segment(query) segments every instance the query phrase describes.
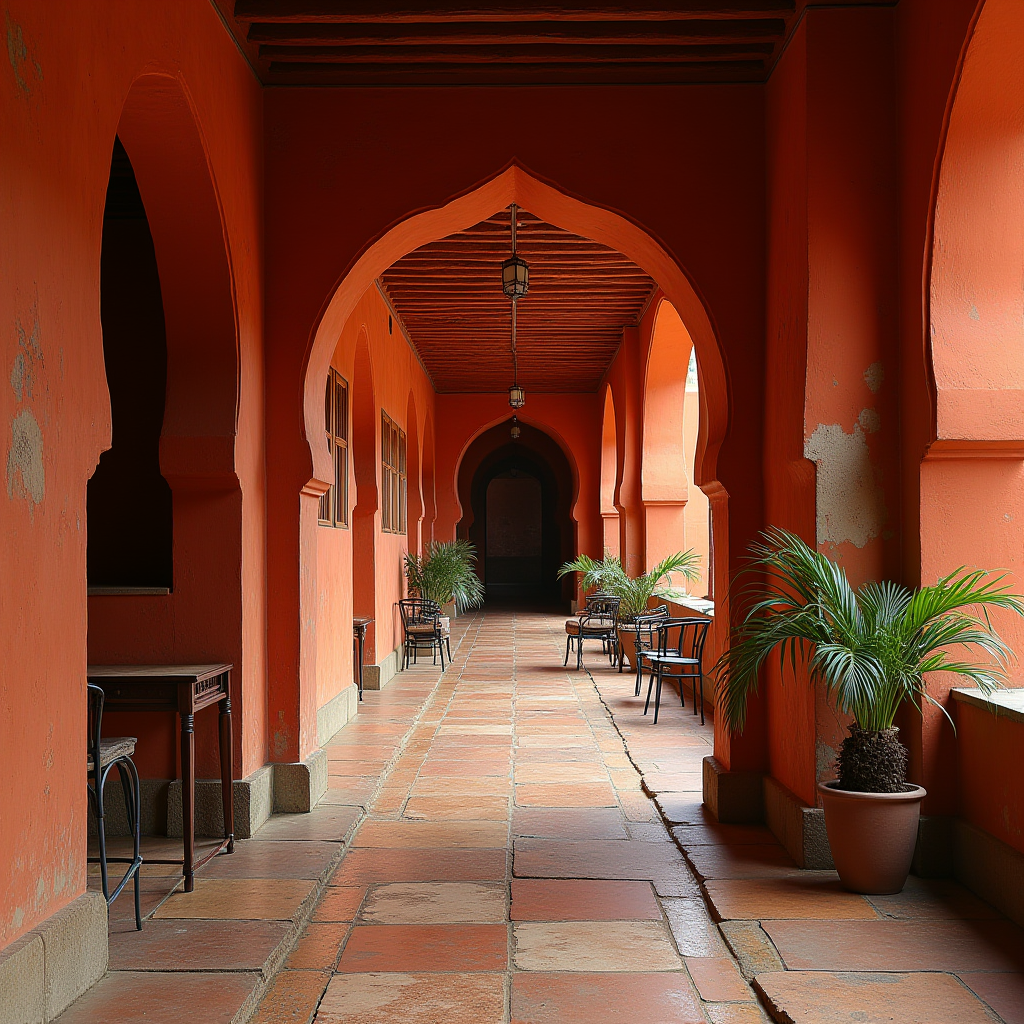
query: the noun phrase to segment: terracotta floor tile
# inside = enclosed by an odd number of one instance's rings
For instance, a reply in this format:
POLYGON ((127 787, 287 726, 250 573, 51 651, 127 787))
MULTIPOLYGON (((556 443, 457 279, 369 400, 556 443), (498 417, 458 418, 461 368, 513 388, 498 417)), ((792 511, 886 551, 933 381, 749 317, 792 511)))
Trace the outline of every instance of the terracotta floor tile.
POLYGON ((638 1021, 650 1024, 703 1024, 704 1018, 687 978, 680 974, 550 974, 514 974, 512 988, 512 1024, 633 1024, 638 1021))
POLYGON ((715 957, 728 955, 718 928, 711 919, 704 901, 699 898, 662 898, 662 905, 679 952, 684 956, 703 957, 715 957))
POLYGON ((847 971, 1018 971, 1024 969, 1024 932, 1009 921, 883 921, 766 921, 762 924, 790 970, 847 971))
POLYGON ((951 975, 938 973, 898 974, 846 974, 788 971, 758 976, 757 983, 775 1013, 794 1024, 818 1024, 823 1021, 836 1024, 888 1024, 893 1021, 910 1024, 992 1024, 992 1019, 982 1003, 951 975))
POLYGON ((320 804, 307 813, 285 814, 274 814, 259 830, 253 839, 260 841, 267 840, 297 841, 308 840, 341 841, 362 815, 362 807, 352 805, 320 804))
POLYGON ((897 895, 867 897, 881 916, 902 919, 996 919, 1001 916, 994 908, 981 900, 959 883, 951 879, 923 879, 912 875, 908 879, 903 891, 897 895))
POLYGON ((608 782, 598 784, 553 784, 539 785, 533 784, 515 785, 515 799, 517 806, 566 807, 580 806, 589 807, 616 806, 617 802, 615 792, 608 782))
POLYGON ((630 821, 643 822, 659 820, 654 803, 645 794, 620 791, 618 795, 618 801, 625 815, 630 821))
POLYGON ((330 983, 317 1012, 316 1024, 459 1024, 502 1024, 504 1009, 503 975, 498 974, 440 974, 369 973, 337 975, 330 983))
POLYGON ((508 944, 507 927, 503 925, 367 925, 354 927, 338 966, 340 973, 445 971, 482 972, 505 971, 508 965, 508 944))
POLYGON ((506 919, 506 892, 504 883, 458 882, 427 883, 389 883, 371 888, 360 914, 360 922, 374 924, 441 924, 466 923, 504 923, 506 919))
POLYGON ((450 779, 442 777, 418 778, 412 788, 411 796, 451 796, 456 794, 462 796, 510 796, 512 792, 512 779, 502 776, 491 777, 450 779))
POLYGON ((615 920, 661 920, 661 909, 648 882, 562 879, 516 879, 511 880, 511 920, 516 921, 592 921, 615 920))
POLYGON ((540 838, 554 838, 567 840, 608 839, 627 839, 622 813, 616 808, 589 808, 567 809, 531 808, 516 807, 513 812, 512 833, 517 836, 540 838))
POLYGON ((601 921, 597 922, 566 922, 520 923, 515 925, 515 964, 520 970, 585 972, 678 971, 682 965, 663 922, 649 921, 601 921))
POLYGON ((260 970, 290 930, 291 924, 281 921, 233 920, 152 920, 145 922, 142 932, 135 931, 133 919, 132 928, 110 933, 109 943, 109 969, 113 971, 133 970, 174 971, 219 970, 227 971, 260 970))
POLYGON ((742 919, 752 920, 771 919, 811 919, 834 920, 854 919, 877 920, 879 916, 869 901, 862 896, 844 890, 837 879, 797 876, 777 879, 710 879, 705 884, 705 889, 719 920, 742 919))
POLYGON ((201 877, 209 879, 255 879, 316 879, 322 875, 341 851, 337 842, 244 840, 236 842, 233 854, 215 858, 200 870, 201 877))
POLYGON ((710 1024, 773 1024, 758 1004, 754 1003, 704 1003, 704 1009, 710 1024))
POLYGON ((284 970, 275 977, 248 1024, 307 1024, 317 1005, 331 977, 329 972, 298 970, 284 970))
POLYGON ((723 825, 715 823, 709 824, 680 826, 672 829, 674 835, 684 848, 708 845, 771 845, 777 841, 767 827, 752 825, 723 825))
POLYGON ((254 973, 180 973, 115 971, 107 974, 57 1019, 60 1024, 135 1024, 142 1018, 149 1024, 181 1024, 185 1020, 195 1020, 194 1008, 202 1006, 202 1024, 228 1024, 256 987, 259 976, 254 973))
POLYGON ((994 1010, 1005 1024, 1024 1024, 1024 974, 1018 973, 962 973, 958 976, 968 987, 994 1010))
POLYGON ((153 915, 155 919, 223 919, 246 920, 289 920, 295 916, 301 905, 313 890, 316 883, 310 880, 210 879, 197 877, 195 890, 191 893, 175 892, 153 915))
POLYGON ((335 885, 332 877, 332 883, 326 889, 313 915, 313 920, 321 922, 350 922, 355 919, 366 892, 366 885, 335 885))
POLYGON ((515 840, 513 865, 515 877, 582 878, 599 878, 645 880, 678 878, 687 880, 691 877, 682 855, 674 845, 628 841, 604 841, 600 840, 563 842, 552 840, 523 838, 515 840))
POLYGON ((713 1002, 728 1002, 752 1000, 755 996, 743 980, 733 960, 728 957, 685 957, 686 966, 702 999, 713 1002))
POLYGON ((361 826, 352 843, 353 848, 396 848, 492 849, 503 845, 507 842, 508 829, 505 821, 464 821, 438 822, 368 821, 361 826))
POLYGON ((698 875, 703 879, 721 878, 732 879, 785 877, 795 875, 799 869, 782 847, 777 845, 697 846, 688 851, 688 856, 698 875))
POLYGON ((516 784, 555 785, 589 783, 608 784, 608 773, 599 762, 572 762, 561 764, 546 762, 526 762, 515 764, 515 780, 516 784))
POLYGON ((446 821, 465 820, 479 821, 490 820, 506 822, 509 816, 509 799, 503 796, 431 797, 414 796, 410 798, 403 811, 403 818, 430 821, 446 821))
POLYGON ((350 927, 349 923, 319 923, 315 922, 307 925, 295 946, 285 961, 284 968, 294 970, 312 970, 316 971, 333 970, 350 927))

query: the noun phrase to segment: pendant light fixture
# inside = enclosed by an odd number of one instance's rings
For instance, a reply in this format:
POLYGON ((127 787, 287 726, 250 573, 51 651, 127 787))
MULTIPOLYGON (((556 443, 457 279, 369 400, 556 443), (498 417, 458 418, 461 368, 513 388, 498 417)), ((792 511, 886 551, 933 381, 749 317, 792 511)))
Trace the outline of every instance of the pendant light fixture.
POLYGON ((521 435, 521 429, 518 423, 517 418, 514 414, 510 434, 512 441, 518 441, 521 435))
POLYGON ((513 383, 509 389, 509 405, 514 409, 522 408, 525 403, 525 393, 518 381, 518 361, 516 340, 517 300, 528 293, 529 286, 529 267, 516 253, 517 205, 513 203, 510 207, 511 215, 511 241, 512 253, 510 258, 502 263, 502 286, 504 294, 511 300, 511 349, 513 365, 513 383))

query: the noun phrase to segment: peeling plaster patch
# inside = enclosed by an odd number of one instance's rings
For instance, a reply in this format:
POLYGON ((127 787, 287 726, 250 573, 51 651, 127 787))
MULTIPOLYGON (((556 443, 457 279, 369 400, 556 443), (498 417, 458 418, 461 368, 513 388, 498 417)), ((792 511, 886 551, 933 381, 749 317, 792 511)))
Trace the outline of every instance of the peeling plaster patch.
POLYGON ((822 781, 828 778, 834 777, 837 752, 835 748, 818 739, 816 743, 816 781, 822 781))
POLYGON ((968 314, 969 318, 974 321, 980 321, 980 315, 979 311, 974 303, 972 301, 968 314))
POLYGON ((857 422, 865 432, 870 434, 878 432, 881 428, 881 420, 877 411, 872 408, 865 408, 860 414, 857 422))
MULTIPOLYGON (((9 60, 13 70, 15 79, 19 92, 26 98, 31 95, 32 88, 27 75, 29 56, 28 48, 25 43, 21 26, 11 21, 9 13, 5 13, 7 48, 9 60)), ((42 67, 37 60, 32 59, 31 63, 37 80, 41 81, 43 77, 42 67)))
POLYGON ((866 384, 871 392, 876 394, 879 392, 884 381, 884 368, 882 362, 874 362, 865 371, 863 376, 866 384))
POLYGON ((43 461, 43 440, 41 428, 30 410, 24 410, 15 417, 11 424, 11 442, 7 459, 7 490, 9 498, 25 498, 29 503, 30 514, 45 496, 45 475, 43 461))
POLYGON ((871 462, 864 429, 859 420, 851 433, 846 433, 840 424, 820 424, 805 442, 804 456, 817 464, 816 485, 816 532, 818 545, 852 543, 860 549, 879 535, 886 517, 883 493, 877 482, 875 469, 871 462))
POLYGON ((15 321, 19 348, 14 358, 10 378, 10 382, 18 402, 23 401, 26 395, 30 398, 34 397, 33 387, 35 378, 36 363, 43 364, 43 354, 39 343, 40 333, 40 326, 37 307, 34 303, 31 316, 31 326, 28 330, 19 318, 15 321))
POLYGON ((22 908, 16 907, 12 915, 12 921, 13 929, 16 931, 20 929, 24 919, 24 912, 22 908))

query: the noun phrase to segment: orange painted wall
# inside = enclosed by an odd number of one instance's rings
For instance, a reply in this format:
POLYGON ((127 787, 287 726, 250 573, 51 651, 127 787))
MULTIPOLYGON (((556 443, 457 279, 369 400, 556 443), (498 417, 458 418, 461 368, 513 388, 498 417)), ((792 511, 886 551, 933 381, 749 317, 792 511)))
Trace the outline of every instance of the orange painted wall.
MULTIPOLYGON (((350 384, 350 406, 356 402, 355 389, 361 384, 355 370, 357 343, 364 337, 371 361, 374 394, 373 437, 368 440, 378 491, 381 484, 380 414, 383 409, 407 434, 409 445, 419 445, 424 433, 424 417, 433 413, 434 390, 396 321, 389 333, 389 309, 376 286, 366 292, 344 326, 331 363, 350 384), (416 416, 415 424, 408 423, 410 411, 416 416)), ((316 706, 322 707, 353 681, 352 613, 353 575, 352 555, 353 529, 317 527, 316 624, 316 706)), ((409 548, 408 536, 382 532, 379 508, 374 516, 375 624, 364 656, 367 664, 374 664, 399 644, 400 630, 395 603, 404 593, 404 555, 409 548)), ((353 508, 359 499, 354 460, 365 453, 356 451, 356 445, 368 442, 354 431, 350 432, 350 504, 353 508)), ((420 482, 418 474, 409 476, 408 492, 419 494, 420 482)), ((422 463, 418 451, 407 456, 410 472, 422 463)), ((414 527, 413 519, 414 503, 410 502, 410 527, 414 527)))
POLYGON ((18 356, 29 373, 20 391, 7 383, 0 390, 0 408, 8 452, 15 423, 30 435, 24 463, 0 499, 0 577, 0 653, 5 668, 0 686, 5 747, 33 753, 0 764, 0 784, 7 795, 0 832, 0 861, 7 872, 0 890, 0 948, 81 894, 85 885, 86 800, 83 782, 87 608, 85 587, 86 483, 111 435, 99 318, 99 259, 103 209, 114 136, 133 80, 144 72, 171 75, 187 93, 216 186, 231 265, 240 365, 239 440, 229 439, 227 461, 241 482, 243 526, 240 544, 246 597, 240 618, 242 665, 241 763, 263 763, 262 632, 265 613, 262 544, 262 375, 261 92, 209 3, 198 0, 159 5, 137 0, 52 5, 13 0, 5 5, 10 57, 0 77, 0 117, 3 126, 0 255, 0 304, 6 311, 3 380, 9 383, 18 356))

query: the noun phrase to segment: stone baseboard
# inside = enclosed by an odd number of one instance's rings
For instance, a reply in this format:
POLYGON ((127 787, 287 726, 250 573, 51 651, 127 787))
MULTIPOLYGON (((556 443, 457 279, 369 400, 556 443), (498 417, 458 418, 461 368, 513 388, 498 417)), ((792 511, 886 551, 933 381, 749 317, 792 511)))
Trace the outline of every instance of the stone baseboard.
POLYGON ((380 690, 399 672, 402 662, 401 647, 398 647, 384 658, 380 663, 371 665, 364 665, 364 681, 363 686, 364 690, 380 690))
POLYGON ((0 953, 0 1024, 46 1024, 56 1018, 105 974, 108 963, 107 904, 100 893, 88 891, 0 953))
MULTIPOLYGON (((141 779, 141 831, 143 835, 167 835, 168 791, 172 780, 160 779, 141 779)), ((105 791, 105 829, 107 836, 130 836, 121 785, 115 772, 108 781, 105 791)), ((90 838, 97 836, 96 818, 90 805, 88 817, 88 834, 90 838)))
POLYGON ((920 877, 931 878, 951 877, 954 873, 954 818, 947 816, 922 816, 919 823, 918 836, 912 868, 913 872, 920 877))
POLYGON ((981 829, 961 819, 954 819, 952 825, 952 851, 955 877, 984 900, 998 909, 1019 925, 1024 926, 1024 854, 981 829))
POLYGON ((763 777, 760 772, 733 772, 726 769, 711 755, 703 760, 703 798, 710 811, 721 824, 748 824, 764 822, 763 777))
POLYGON ((766 775, 764 779, 764 803, 766 824, 800 868, 816 870, 826 870, 835 868, 833 862, 826 832, 823 809, 806 805, 793 793, 774 778, 766 775))
POLYGON ((325 750, 318 748, 303 761, 295 763, 273 765, 274 793, 273 812, 278 813, 304 813, 310 811, 328 791, 328 756, 325 750))
MULTIPOLYGON (((246 778, 233 781, 233 794, 235 837, 241 839, 250 839, 274 811, 274 765, 265 765, 246 778)), ((195 783, 195 829, 198 836, 223 836, 224 830, 221 779, 197 779, 195 783)), ((168 784, 166 834, 170 837, 182 837, 182 783, 177 778, 168 784)))
POLYGON ((317 739, 318 745, 323 746, 358 713, 358 688, 356 684, 351 684, 343 689, 331 700, 317 711, 317 739))

